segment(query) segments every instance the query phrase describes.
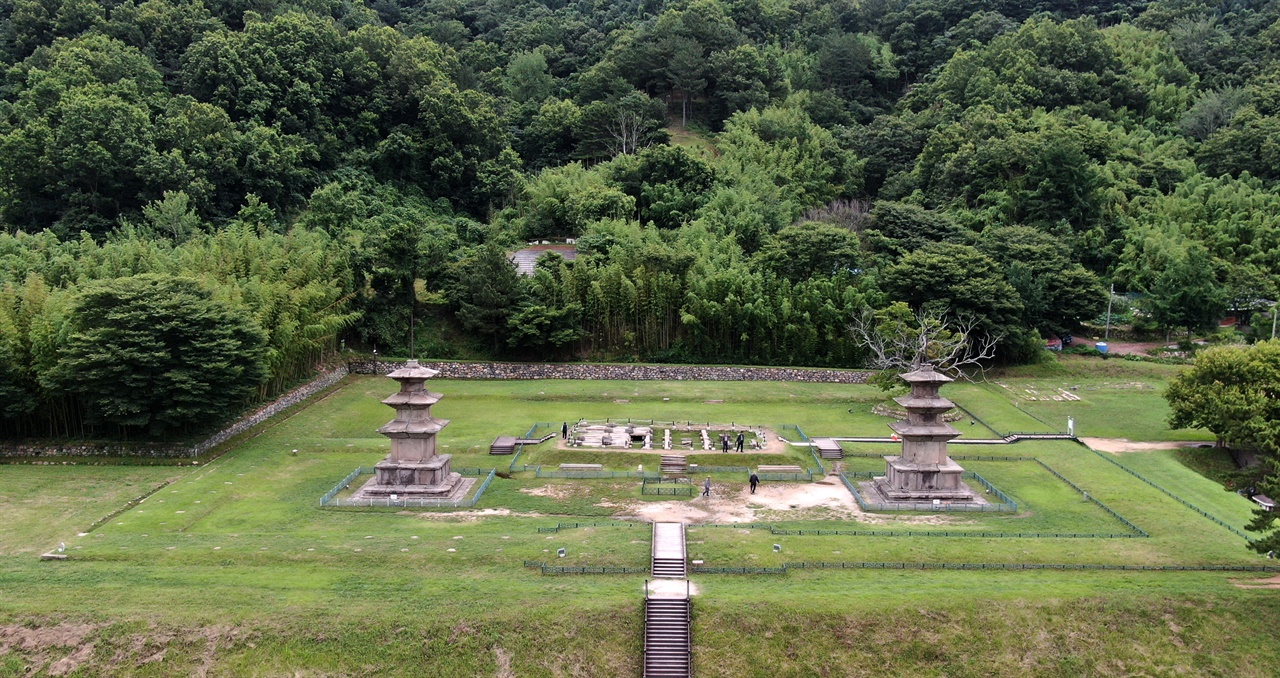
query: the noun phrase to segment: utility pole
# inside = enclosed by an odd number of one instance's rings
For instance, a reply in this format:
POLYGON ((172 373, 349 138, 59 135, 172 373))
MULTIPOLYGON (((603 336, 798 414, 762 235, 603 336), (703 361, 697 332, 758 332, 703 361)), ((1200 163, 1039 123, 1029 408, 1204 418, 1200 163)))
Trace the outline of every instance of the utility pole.
POLYGON ((1271 339, 1274 340, 1276 339, 1277 327, 1277 310, 1280 309, 1280 302, 1273 305, 1273 309, 1272 313, 1273 319, 1273 325, 1271 335, 1271 339))
MULTIPOLYGON (((1109 341, 1109 332, 1111 320, 1112 305, 1114 294, 1114 283, 1112 283, 1110 287, 1106 319, 1106 328, 1104 334, 1104 342, 1109 341)), ((1274 328, 1273 330, 1273 339, 1274 337, 1274 328)))

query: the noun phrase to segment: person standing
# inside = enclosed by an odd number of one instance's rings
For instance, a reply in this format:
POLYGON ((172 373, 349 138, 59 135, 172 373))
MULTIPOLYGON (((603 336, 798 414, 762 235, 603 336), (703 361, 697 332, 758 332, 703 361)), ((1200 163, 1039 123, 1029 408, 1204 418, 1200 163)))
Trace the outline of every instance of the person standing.
POLYGON ((721 437, 722 449, 722 453, 728 453, 730 446, 729 438, 727 434, 722 434, 721 437))
POLYGON ((568 435, 568 427, 567 422, 563 422, 562 427, 561 436, 562 434, 562 439, 567 439, 568 435))
POLYGON ((704 489, 702 495, 704 497, 709 497, 711 486, 711 477, 707 476, 704 482, 704 489))
POLYGON ((755 494, 757 487, 759 483, 759 479, 758 475, 754 472, 752 472, 749 477, 750 491, 751 494, 755 494))
POLYGON ((739 432, 736 439, 736 451, 740 453, 744 452, 744 448, 745 438, 743 432, 739 432))

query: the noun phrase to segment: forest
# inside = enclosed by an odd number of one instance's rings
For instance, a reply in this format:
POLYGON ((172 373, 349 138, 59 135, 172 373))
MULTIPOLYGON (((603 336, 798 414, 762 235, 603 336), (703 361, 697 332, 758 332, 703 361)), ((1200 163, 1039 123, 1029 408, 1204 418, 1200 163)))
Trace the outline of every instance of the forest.
POLYGON ((890 319, 905 307, 963 317, 999 342, 999 361, 1036 361, 1047 338, 1070 333, 1105 312, 1110 289, 1140 297, 1132 319, 1153 331, 1189 335, 1276 298, 1280 276, 1280 3, 1266 0, 623 0, 298 0, 0 0, 0 436, 185 436, 290 387, 341 348, 433 357, 861 366, 867 357, 848 327, 869 308, 890 319), (532 240, 575 244, 576 259, 544 254, 531 275, 519 275, 509 256, 532 240))

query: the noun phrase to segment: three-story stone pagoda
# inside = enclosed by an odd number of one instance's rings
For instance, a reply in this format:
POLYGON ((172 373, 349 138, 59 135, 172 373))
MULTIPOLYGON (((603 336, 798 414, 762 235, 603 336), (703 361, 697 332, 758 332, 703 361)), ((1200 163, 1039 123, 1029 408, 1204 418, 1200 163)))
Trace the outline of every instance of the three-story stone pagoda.
POLYGON ((951 401, 938 395, 940 387, 953 380, 926 363, 913 371, 899 376, 911 386, 911 393, 894 399, 907 411, 907 419, 889 425, 902 440, 902 455, 886 457, 886 475, 875 479, 875 488, 886 499, 896 502, 925 502, 937 499, 952 502, 975 501, 975 494, 961 479, 964 469, 948 456, 947 442, 960 435, 959 431, 942 419, 943 415, 955 406, 951 401))
POLYGON ((391 439, 391 453, 375 466, 375 476, 356 493, 356 497, 394 497, 405 499, 456 498, 464 494, 473 480, 464 480, 460 474, 450 470, 450 455, 437 453, 437 435, 450 421, 432 417, 430 408, 444 396, 426 390, 424 382, 439 372, 422 366, 415 360, 410 360, 402 367, 387 375, 401 384, 400 391, 381 401, 397 411, 394 419, 378 429, 379 433, 391 439))

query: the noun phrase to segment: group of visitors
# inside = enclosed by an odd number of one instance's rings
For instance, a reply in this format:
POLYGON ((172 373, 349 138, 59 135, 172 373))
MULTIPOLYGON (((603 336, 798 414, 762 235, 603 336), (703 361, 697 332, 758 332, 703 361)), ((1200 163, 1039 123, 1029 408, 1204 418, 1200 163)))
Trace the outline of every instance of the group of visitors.
MULTIPOLYGON (((758 485, 760 481, 758 475, 754 472, 750 472, 749 479, 750 493, 755 494, 758 485)), ((711 483, 711 477, 707 476, 703 485, 703 492, 701 496, 706 497, 710 497, 711 483)))
MULTIPOLYGON (((730 452, 731 440, 729 435, 723 432, 720 437, 723 454, 730 452)), ((740 453, 744 451, 745 437, 743 432, 739 432, 736 438, 736 452, 740 453)))

